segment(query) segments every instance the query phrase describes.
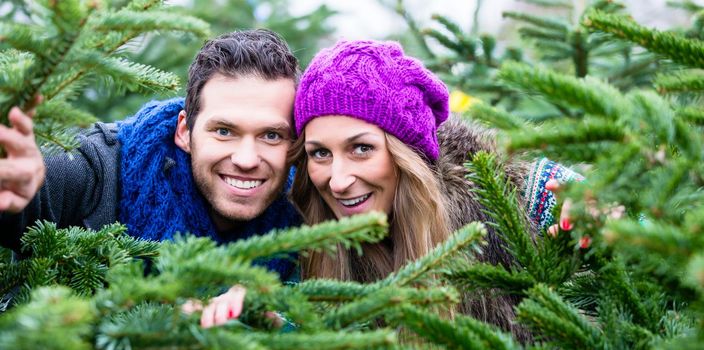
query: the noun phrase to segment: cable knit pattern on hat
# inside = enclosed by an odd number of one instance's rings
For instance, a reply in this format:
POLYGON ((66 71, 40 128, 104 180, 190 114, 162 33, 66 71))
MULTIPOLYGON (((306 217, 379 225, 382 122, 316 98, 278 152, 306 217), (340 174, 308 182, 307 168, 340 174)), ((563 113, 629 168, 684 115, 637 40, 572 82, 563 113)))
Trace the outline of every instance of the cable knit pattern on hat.
POLYGON ((395 42, 363 41, 340 41, 332 48, 323 50, 317 54, 302 76, 295 103, 295 123, 296 131, 299 136, 308 122, 319 116, 342 115, 357 118, 376 125, 397 138, 429 159, 437 160, 439 149, 436 132, 439 125, 446 120, 449 114, 449 94, 446 86, 418 60, 405 55, 401 46, 395 42))

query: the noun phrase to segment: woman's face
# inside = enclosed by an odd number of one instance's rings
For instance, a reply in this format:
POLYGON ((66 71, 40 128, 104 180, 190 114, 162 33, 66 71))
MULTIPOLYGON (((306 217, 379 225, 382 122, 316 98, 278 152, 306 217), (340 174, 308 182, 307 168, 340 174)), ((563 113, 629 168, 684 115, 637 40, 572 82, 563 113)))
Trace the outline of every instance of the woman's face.
POLYGON ((375 125, 354 118, 343 116, 326 116, 313 119, 305 126, 305 147, 307 159, 307 170, 310 178, 324 200, 338 218, 371 211, 379 211, 387 214, 391 213, 398 177, 392 157, 387 147, 384 131, 375 125))

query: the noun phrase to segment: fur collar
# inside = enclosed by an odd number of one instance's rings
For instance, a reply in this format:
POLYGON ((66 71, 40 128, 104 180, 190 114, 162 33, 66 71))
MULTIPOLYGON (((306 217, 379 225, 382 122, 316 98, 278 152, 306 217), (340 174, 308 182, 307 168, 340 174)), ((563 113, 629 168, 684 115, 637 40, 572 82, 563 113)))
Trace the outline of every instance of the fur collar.
MULTIPOLYGON (((494 154, 497 150, 495 132, 476 123, 452 115, 438 130, 438 139, 440 147, 440 156, 435 165, 441 188, 444 194, 450 223, 450 229, 454 231, 473 221, 487 222, 489 218, 482 212, 483 208, 472 191, 477 186, 465 178, 468 172, 463 164, 474 154, 483 150, 494 154)), ((498 293, 488 292, 466 293, 461 308, 461 312, 494 324, 512 333, 520 340, 524 342, 530 339, 530 333, 525 329, 515 324, 514 306, 520 302, 519 298, 512 296, 494 296, 498 293)), ((477 260, 507 267, 514 265, 514 258, 503 248, 504 244, 491 227, 487 226, 488 234, 481 253, 476 256, 477 260)), ((504 166, 504 170, 509 179, 519 190, 523 190, 530 170, 530 163, 510 160, 504 166)), ((531 227, 531 233, 535 238, 535 228, 531 227)))

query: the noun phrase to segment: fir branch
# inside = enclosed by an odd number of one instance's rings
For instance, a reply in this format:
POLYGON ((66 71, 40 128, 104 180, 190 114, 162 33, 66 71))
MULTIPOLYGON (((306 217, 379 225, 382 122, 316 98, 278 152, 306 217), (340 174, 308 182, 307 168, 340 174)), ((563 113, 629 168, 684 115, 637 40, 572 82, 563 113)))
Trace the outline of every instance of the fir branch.
POLYGON ((496 47, 496 40, 493 36, 487 35, 481 35, 480 39, 482 46, 482 51, 484 55, 485 64, 491 67, 497 67, 494 62, 493 56, 493 52, 496 47))
POLYGON ((287 333, 271 334, 257 332, 246 334, 249 338, 261 344, 266 344, 268 349, 277 350, 300 349, 340 350, 353 349, 394 349, 397 342, 397 337, 394 331, 386 329, 380 329, 378 330, 361 332, 359 331, 347 331, 343 332, 335 331, 318 331, 312 334, 287 333))
POLYGON ((599 291, 602 289, 601 282, 596 274, 591 271, 584 271, 575 274, 568 280, 559 285, 556 290, 559 295, 577 308, 585 311, 585 313, 589 314, 589 310, 594 310, 599 302, 599 291))
POLYGON ((697 70, 683 70, 672 73, 657 74, 654 83, 660 93, 665 94, 673 92, 699 92, 704 91, 704 72, 697 70))
POLYGON ((555 293, 542 284, 538 284, 528 291, 529 298, 524 300, 517 308, 517 317, 520 322, 529 326, 539 338, 549 341, 553 345, 563 348, 601 348, 601 332, 574 308, 566 303, 555 293))
POLYGON ((180 311, 174 309, 173 305, 168 305, 153 303, 142 303, 124 312, 115 313, 105 317, 98 326, 95 338, 96 346, 101 349, 121 348, 125 349, 156 348, 166 348, 175 345, 181 348, 201 348, 194 336, 187 332, 183 318, 179 316, 180 311))
POLYGON ((9 44, 13 49, 30 52, 40 57, 44 57, 46 56, 49 45, 45 38, 42 38, 40 30, 36 27, 28 24, 0 22, 0 43, 4 43, 9 44))
POLYGON ((285 318, 285 322, 296 326, 298 331, 304 333, 312 333, 325 328, 321 318, 320 305, 309 301, 308 297, 303 293, 289 285, 289 288, 278 288, 272 291, 265 291, 265 293, 250 290, 247 295, 245 308, 254 310, 250 314, 254 316, 254 322, 265 323, 264 328, 272 328, 272 320, 268 318, 261 320, 262 313, 266 314, 269 310, 275 310, 285 318))
POLYGON ((618 37, 638 44, 652 52, 660 54, 678 63, 693 67, 704 68, 704 43, 697 40, 688 39, 676 33, 659 31, 641 26, 631 19, 622 15, 609 14, 598 10, 592 10, 586 14, 583 21, 583 25, 589 28, 610 33, 618 37))
POLYGON ((403 286, 407 286, 415 282, 459 252, 474 250, 469 247, 475 247, 486 234, 486 230, 483 224, 477 222, 473 222, 456 231, 448 240, 438 245, 424 256, 413 262, 408 263, 397 271, 391 274, 384 279, 375 283, 376 287, 403 286))
POLYGON ((572 9, 573 5, 571 1, 567 0, 517 0, 519 1, 532 4, 538 5, 544 7, 552 7, 559 8, 572 9))
MULTIPOLYGON (((10 100, 12 95, 17 93, 21 90, 26 79, 26 73, 34 63, 33 55, 10 49, 0 52, 0 103, 10 100)), ((7 126, 7 114, 0 117, 0 123, 7 126)))
POLYGON ((149 90, 157 92, 170 91, 177 89, 179 85, 179 79, 174 73, 166 72, 160 70, 153 67, 131 62, 121 58, 103 58, 98 55, 85 54, 81 57, 74 60, 87 68, 92 69, 102 77, 110 77, 113 82, 114 88, 120 91, 124 85, 129 91, 149 90))
POLYGON ((691 257, 687 265, 685 266, 684 275, 682 278, 684 284, 699 291, 699 293, 704 293, 704 254, 700 251, 691 257))
POLYGON ((542 28, 528 27, 522 27, 517 30, 520 36, 527 39, 542 40, 565 41, 567 38, 566 33, 563 31, 551 30, 542 28))
MULTIPOLYGON (((687 159, 677 158, 671 161, 666 168, 658 169, 651 174, 651 188, 657 188, 657 191, 653 191, 645 195, 643 199, 643 204, 651 209, 651 211, 656 211, 662 213, 662 217, 681 218, 681 208, 675 203, 671 202, 672 199, 677 198, 678 191, 685 184, 691 183, 688 179, 690 172, 694 171, 692 162, 687 159)), ((689 192, 689 188, 685 189, 689 192)))
POLYGON ((694 2, 690 0, 678 1, 668 0, 666 3, 668 6, 677 8, 681 8, 691 12, 698 12, 702 10, 704 10, 704 6, 699 5, 694 2))
POLYGON ((506 141, 505 148, 510 152, 516 152, 520 150, 531 149, 544 149, 549 145, 554 147, 558 147, 562 145, 582 145, 591 143, 612 142, 622 142, 626 137, 624 129, 615 124, 615 123, 600 119, 589 118, 580 122, 562 123, 548 127, 544 126, 539 130, 522 132, 518 131, 509 133, 506 141))
POLYGON ((164 3, 164 0, 132 0, 124 6, 123 9, 135 11, 145 11, 158 8, 164 3))
POLYGON ((580 78, 586 77, 588 73, 589 61, 589 51, 587 41, 588 35, 584 33, 579 28, 570 33, 569 37, 569 41, 572 46, 572 58, 575 69, 575 75, 580 78))
POLYGON ((408 26, 412 35, 415 37, 422 51, 427 57, 431 58, 435 58, 436 56, 429 47, 416 21, 407 10, 404 3, 404 0, 397 0, 394 9, 394 11, 402 17, 408 26))
POLYGON ((69 152, 79 147, 79 144, 75 137, 74 133, 67 132, 65 129, 58 130, 53 123, 49 128, 40 124, 35 126, 34 133, 37 138, 37 142, 40 146, 43 154, 48 155, 56 154, 60 152, 69 152))
POLYGON ((239 283, 263 293, 268 293, 281 287, 277 273, 267 271, 264 267, 250 265, 251 261, 245 257, 232 254, 227 245, 216 247, 214 242, 207 238, 189 236, 178 237, 172 242, 165 242, 160 246, 159 255, 154 264, 160 273, 155 279, 160 281, 159 283, 171 284, 177 289, 175 294, 164 294, 164 298, 174 298, 190 292, 196 293, 198 289, 205 289, 216 290, 222 286, 229 286, 239 283), (188 281, 188 283, 181 283, 181 281, 188 281))
POLYGON ((324 321, 327 326, 335 329, 339 329, 347 327, 354 323, 359 323, 373 320, 385 313, 389 312, 394 308, 407 303, 427 306, 456 304, 459 300, 459 295, 455 289, 445 287, 426 289, 422 290, 413 288, 392 286, 380 289, 374 293, 358 300, 347 304, 330 312, 324 316, 324 321))
POLYGON ((58 73, 48 79, 45 85, 44 91, 42 92, 45 99, 49 102, 54 99, 65 101, 75 100, 88 85, 87 79, 81 79, 87 76, 84 73, 88 70, 84 68, 74 69, 73 67, 68 69, 69 72, 58 73))
POLYGON ((522 294, 536 283, 534 278, 528 273, 524 271, 507 271, 504 267, 485 263, 481 263, 470 266, 463 270, 452 270, 444 274, 444 277, 448 279, 453 285, 458 285, 463 287, 467 290, 480 289, 499 289, 504 293, 521 295, 522 294))
POLYGON ((442 319, 436 315, 421 310, 415 307, 406 305, 401 308, 398 314, 394 316, 394 322, 409 328, 419 335, 435 344, 439 344, 452 349, 521 349, 520 345, 515 342, 509 334, 504 333, 497 329, 482 322, 466 316, 457 315, 452 321, 442 319))
POLYGON ((555 145, 549 144, 541 144, 540 149, 535 149, 531 154, 535 153, 536 157, 548 156, 551 160, 559 162, 582 163, 593 163, 598 159, 606 154, 611 154, 621 145, 616 145, 608 141, 602 142, 598 141, 585 144, 559 144, 555 145))
POLYGON ((338 220, 329 221, 312 226, 302 226, 280 231, 274 231, 266 235, 253 237, 246 240, 242 240, 229 244, 227 248, 229 254, 244 260, 252 260, 259 257, 267 257, 278 253, 299 251, 305 249, 316 250, 335 251, 339 243, 348 249, 354 248, 361 253, 361 242, 374 243, 379 241, 385 236, 388 223, 385 215, 377 212, 349 217, 338 220))
POLYGON ((690 108, 685 108, 675 112, 676 116, 674 121, 675 129, 675 137, 676 143, 684 157, 694 160, 698 160, 701 161, 704 156, 701 151, 704 149, 704 141, 697 129, 697 125, 701 125, 701 122, 696 118, 704 118, 703 112, 700 108, 693 112, 692 113, 690 108))
MULTIPOLYGON (((43 103, 38 106, 33 121, 37 124, 36 127, 40 133, 46 133, 47 125, 50 129, 57 124, 62 125, 73 125, 77 127, 86 127, 99 120, 96 117, 87 112, 77 109, 67 102, 55 99, 43 103)), ((51 135, 59 130, 52 129, 51 135)))
POLYGON ((691 106, 687 106, 689 107, 684 107, 676 111, 676 116, 686 122, 695 124, 700 126, 704 125, 704 109, 697 107, 691 106))
POLYGON ((564 33, 567 33, 569 30, 569 24, 561 20, 554 19, 546 17, 531 15, 526 13, 522 13, 509 11, 502 12, 502 17, 506 18, 510 18, 528 23, 536 26, 540 28, 544 28, 548 30, 552 30, 564 33))
POLYGON ((615 259, 606 265, 598 272, 601 276, 605 287, 602 292, 608 293, 608 298, 617 299, 624 309, 627 308, 633 316, 633 322, 650 330, 657 330, 657 320, 652 316, 654 310, 648 310, 645 303, 645 297, 638 292, 634 283, 626 271, 623 262, 618 259, 615 259))
POLYGON ((476 153, 470 162, 464 165, 469 171, 467 178, 478 186, 473 191, 481 204, 485 208, 484 212, 493 220, 490 225, 494 226, 497 232, 502 238, 508 249, 521 266, 530 269, 538 258, 535 252, 535 247, 530 236, 526 219, 520 212, 521 210, 514 190, 510 187, 505 175, 497 163, 495 157, 482 151, 476 153))
MULTIPOLYGON (((26 90, 22 91, 13 105, 23 106, 44 88, 44 85, 62 63, 70 52, 76 45, 88 19, 97 4, 93 3, 91 6, 85 7, 77 0, 69 0, 58 2, 49 2, 50 14, 51 19, 59 32, 57 36, 53 38, 54 44, 48 48, 47 52, 37 63, 32 71, 31 78, 26 86, 26 90)), ((0 110, 0 113, 4 114, 5 110, 0 110)))
POLYGON ((18 307, 7 312, 0 317, 0 349, 92 349, 86 338, 91 332, 91 322, 95 319, 96 315, 87 300, 72 295, 70 290, 65 287, 44 287, 33 290, 30 303, 18 307))
POLYGON ((675 142, 674 138, 675 134, 675 123, 674 125, 675 114, 669 103, 653 91, 636 90, 628 94, 628 99, 632 101, 633 109, 633 115, 622 118, 631 123, 632 130, 636 130, 638 134, 643 135, 646 143, 652 145, 658 145, 671 143, 675 142))
POLYGON ((610 244, 615 244, 624 245, 628 247, 641 247, 647 249, 648 253, 672 257, 684 258, 692 254, 694 248, 699 246, 692 241, 692 237, 678 227, 673 225, 660 222, 650 221, 644 224, 637 220, 629 219, 608 221, 604 227, 603 234, 604 240, 610 244))
POLYGON ((530 128, 523 120, 504 110, 497 107, 493 107, 484 103, 475 103, 470 106, 469 111, 464 116, 484 122, 488 124, 492 127, 504 130, 514 130, 530 128))
MULTIPOLYGON (((434 29, 429 29, 424 29, 421 33, 425 36, 430 37, 438 41, 442 45, 449 49, 458 52, 460 54, 468 50, 460 44, 452 40, 447 36, 434 29)), ((468 56, 471 60, 474 56, 473 52, 468 56)))
POLYGON ((439 14, 433 14, 430 18, 436 21, 443 25, 446 29, 456 37, 460 37, 464 35, 462 30, 459 25, 447 17, 439 14))
MULTIPOLYGON (((438 344, 451 349, 487 349, 477 335, 470 331, 460 328, 449 322, 431 314, 422 312, 411 307, 403 307, 398 316, 394 314, 394 323, 402 325, 434 344, 438 344)), ((502 350, 502 347, 497 348, 502 350)))
POLYGON ((178 13, 156 10, 145 12, 141 11, 124 10, 114 13, 108 13, 101 17, 94 25, 95 30, 102 31, 133 31, 143 33, 153 31, 176 31, 192 33, 200 37, 209 37, 210 33, 209 24, 204 21, 194 17, 188 16, 178 13))
POLYGON ((581 79, 560 74, 544 68, 534 67, 524 64, 513 62, 505 62, 499 72, 498 77, 507 83, 524 91, 539 94, 556 105, 566 104, 582 108, 586 113, 605 116, 616 121, 622 114, 629 112, 629 105, 620 92, 610 85, 595 78, 589 77, 581 79))
POLYGON ((215 251, 208 256, 200 255, 186 261, 181 261, 179 266, 169 266, 159 274, 144 277, 144 269, 142 265, 137 263, 125 264, 110 269, 107 278, 110 287, 102 291, 96 298, 101 303, 108 303, 113 306, 124 307, 143 302, 175 303, 179 299, 187 297, 194 297, 206 300, 222 293, 223 288, 238 284, 243 285, 253 293, 270 294, 282 288, 277 274, 261 267, 229 260, 221 252, 215 251))
POLYGON ((534 46, 540 50, 540 56, 542 60, 549 61, 558 61, 573 57, 574 50, 573 46, 566 42, 558 41, 553 41, 541 40, 534 42, 534 46))
POLYGON ((356 282, 319 279, 310 279, 297 284, 293 288, 297 291, 308 297, 308 300, 316 302, 324 301, 329 302, 339 302, 350 301, 368 294, 377 290, 376 288, 371 288, 367 285, 361 284, 356 282))

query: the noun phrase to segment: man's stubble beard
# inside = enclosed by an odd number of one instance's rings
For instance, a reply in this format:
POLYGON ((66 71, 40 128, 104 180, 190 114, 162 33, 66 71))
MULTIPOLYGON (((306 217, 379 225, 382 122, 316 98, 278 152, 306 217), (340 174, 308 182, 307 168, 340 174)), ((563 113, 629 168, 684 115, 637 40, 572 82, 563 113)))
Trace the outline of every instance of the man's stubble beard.
MULTIPOLYGON (((195 171, 196 165, 194 162, 193 157, 191 157, 191 170, 198 193, 202 196, 209 210, 211 217, 215 216, 223 220, 229 221, 233 223, 236 222, 249 221, 259 216, 266 211, 269 207, 279 196, 281 192, 285 178, 278 179, 272 178, 268 179, 267 182, 279 180, 277 185, 275 187, 277 190, 267 194, 263 201, 256 201, 256 203, 263 203, 263 205, 257 205, 258 209, 257 211, 248 215, 244 214, 234 214, 224 213, 217 208, 216 203, 212 202, 211 198, 216 198, 215 193, 211 193, 215 191, 214 186, 208 191, 207 179, 202 179, 200 173, 195 171)), ((211 175, 206 173, 206 177, 211 175)), ((212 175, 213 176, 217 177, 217 175, 213 174, 212 175)))

